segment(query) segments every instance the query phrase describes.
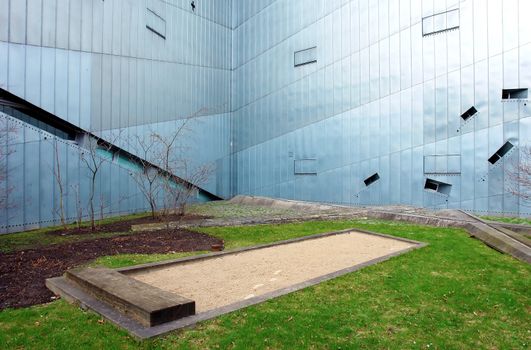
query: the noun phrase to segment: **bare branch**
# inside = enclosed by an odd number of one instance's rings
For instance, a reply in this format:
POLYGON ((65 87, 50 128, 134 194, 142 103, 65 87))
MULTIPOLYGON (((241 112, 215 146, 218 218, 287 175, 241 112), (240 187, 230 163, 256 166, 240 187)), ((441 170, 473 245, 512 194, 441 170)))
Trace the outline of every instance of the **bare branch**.
POLYGON ((531 205, 531 146, 520 147, 520 153, 519 160, 510 164, 507 171, 508 180, 507 191, 522 200, 522 205, 531 205))
POLYGON ((90 133, 83 135, 83 146, 85 149, 81 154, 81 160, 89 171, 90 187, 88 203, 91 228, 94 232, 96 230, 95 219, 95 212, 94 199, 96 191, 96 183, 97 177, 103 165, 108 160, 99 153, 107 153, 111 152, 115 143, 120 139, 120 132, 111 136, 111 140, 106 142, 94 136, 90 133))
POLYGON ((9 201, 9 195, 14 189, 13 187, 8 185, 7 182, 9 174, 9 170, 7 162, 9 156, 15 152, 12 146, 18 132, 18 127, 7 118, 2 118, 0 122, 0 209, 10 209, 15 206, 9 201))
POLYGON ((60 218, 61 224, 65 230, 67 229, 66 216, 65 217, 64 200, 65 193, 64 186, 61 171, 61 163, 59 155, 58 142, 57 138, 52 138, 54 153, 53 175, 55 179, 58 186, 59 194, 59 204, 56 209, 56 213, 58 214, 60 218))

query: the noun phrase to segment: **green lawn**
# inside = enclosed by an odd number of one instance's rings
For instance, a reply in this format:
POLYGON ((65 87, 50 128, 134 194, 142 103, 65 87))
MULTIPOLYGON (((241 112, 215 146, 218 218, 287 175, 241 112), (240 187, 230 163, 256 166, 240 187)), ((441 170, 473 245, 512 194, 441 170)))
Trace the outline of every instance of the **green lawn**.
POLYGON ((531 225, 531 219, 522 218, 510 217, 503 217, 485 216, 480 217, 485 220, 501 222, 514 224, 531 225))
MULTIPOLYGON (((225 239, 227 247, 232 248, 352 227, 356 227, 427 242, 429 246, 316 286, 251 307, 199 324, 195 329, 178 332, 157 340, 136 342, 124 332, 105 322, 99 322, 99 317, 60 301, 43 306, 0 312, 0 344, 6 349, 51 349, 55 348, 134 349, 250 349, 258 348, 281 349, 351 349, 529 349, 531 338, 531 266, 500 254, 471 238, 461 229, 445 229, 378 221, 344 221, 340 222, 315 222, 268 226, 221 228, 206 228, 200 230, 225 239)), ((110 266, 121 266, 131 263, 143 262, 151 257, 119 257, 100 259, 100 263, 110 266)), ((150 260, 172 258, 175 256, 156 256, 150 260)))
POLYGON ((294 210, 289 209, 265 207, 254 205, 248 205, 231 203, 230 201, 214 201, 210 202, 193 205, 188 208, 188 213, 209 216, 216 218, 247 218, 252 217, 256 218, 280 216, 300 216, 300 213, 294 210))

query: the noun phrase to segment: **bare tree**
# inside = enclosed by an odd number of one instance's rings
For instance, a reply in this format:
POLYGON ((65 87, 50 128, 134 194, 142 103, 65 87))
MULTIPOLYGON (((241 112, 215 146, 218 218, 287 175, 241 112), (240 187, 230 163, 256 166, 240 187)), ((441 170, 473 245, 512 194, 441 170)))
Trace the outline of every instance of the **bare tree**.
POLYGON ((118 206, 124 201, 130 198, 132 196, 127 196, 123 195, 118 198, 115 202, 109 202, 105 200, 105 196, 102 194, 100 194, 99 208, 100 214, 100 220, 103 220, 105 217, 104 213, 107 208, 110 208, 114 205, 118 205, 118 206))
POLYGON ((64 229, 67 229, 67 225, 65 212, 64 207, 65 189, 62 177, 61 168, 61 163, 59 153, 58 145, 58 141, 56 138, 52 138, 54 152, 53 175, 58 187, 59 193, 59 199, 58 197, 59 202, 58 206, 55 211, 59 215, 61 223, 64 229))
POLYGON ((83 209, 80 194, 80 186, 78 185, 72 185, 71 187, 75 195, 76 213, 76 222, 78 230, 81 229, 82 222, 83 216, 83 209))
POLYGON ((531 146, 520 147, 520 154, 519 161, 511 163, 507 171, 508 177, 508 186, 507 190, 527 204, 531 204, 531 146))
POLYGON ((9 175, 8 161, 8 157, 15 152, 12 147, 12 143, 18 131, 18 129, 15 124, 10 122, 8 118, 2 118, 0 122, 0 209, 8 209, 13 207, 9 200, 9 194, 13 191, 13 187, 8 185, 7 183, 9 175))
POLYGON ((103 165, 107 160, 103 155, 112 152, 114 145, 119 138, 119 134, 117 135, 111 136, 112 140, 108 142, 106 142, 88 133, 83 136, 83 141, 82 146, 84 149, 81 154, 81 159, 89 171, 89 180, 90 180, 88 204, 88 210, 92 232, 96 230, 95 217, 95 208, 94 201, 96 193, 96 184, 99 173, 103 165))
POLYGON ((153 166, 148 160, 153 158, 156 146, 156 137, 152 134, 147 138, 136 135, 134 144, 132 147, 139 158, 138 161, 140 168, 138 171, 131 172, 132 177, 142 194, 149 204, 152 218, 155 219, 157 215, 158 204, 158 200, 162 187, 162 180, 163 178, 161 170, 153 166))
POLYGON ((212 164, 192 166, 192 161, 187 154, 187 148, 183 146, 182 140, 186 133, 190 131, 189 126, 189 122, 196 116, 205 112, 201 110, 195 114, 188 118, 181 120, 180 126, 174 131, 166 136, 159 134, 152 134, 157 143, 157 148, 159 151, 156 161, 161 170, 162 180, 162 185, 164 189, 164 208, 163 212, 164 217, 168 218, 170 214, 176 214, 182 217, 185 213, 187 204, 197 192, 200 186, 207 182, 213 171, 212 164))
POLYGON ((169 132, 159 133, 153 132, 146 138, 137 137, 134 144, 139 160, 141 168, 138 172, 131 173, 140 190, 150 205, 151 213, 154 219, 158 213, 166 220, 173 214, 184 215, 187 204, 196 193, 199 187, 207 181, 214 168, 210 165, 191 166, 192 162, 184 141, 187 134, 191 132, 190 122, 201 116, 208 114, 208 109, 203 108, 188 117, 180 119, 177 126, 169 132), (159 211, 161 193, 163 198, 162 203, 163 209, 159 211))

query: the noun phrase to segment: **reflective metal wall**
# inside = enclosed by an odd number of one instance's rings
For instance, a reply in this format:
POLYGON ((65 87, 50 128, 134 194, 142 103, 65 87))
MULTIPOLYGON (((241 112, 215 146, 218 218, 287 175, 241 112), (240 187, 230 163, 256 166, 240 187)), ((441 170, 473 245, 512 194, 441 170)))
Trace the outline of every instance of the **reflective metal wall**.
MULTIPOLYGON (((433 208, 460 208, 481 213, 529 214, 531 209, 506 192, 508 164, 518 160, 520 146, 530 144, 531 116, 527 100, 502 101, 502 90, 531 87, 531 24, 526 15, 531 12, 531 1, 519 0, 199 0, 194 13, 188 0, 0 0, 0 87, 80 127, 107 138, 119 132, 122 136, 118 145, 135 153, 134 137, 155 133, 166 134, 178 128, 187 116, 195 116, 183 145, 194 165, 214 163, 217 170, 204 188, 220 197, 249 194, 357 205, 408 204, 433 208), (487 161, 508 140, 516 147, 494 165, 487 161), (460 116, 473 106, 478 112, 465 120, 460 116), (379 179, 368 186, 363 181, 378 173, 379 179)), ((58 219, 50 212, 57 194, 46 174, 52 154, 32 131, 22 132, 11 164, 16 170, 11 182, 19 213, 3 213, 0 220, 8 226, 44 224, 58 219), (34 205, 24 204, 28 197, 34 205)), ((128 187, 125 175, 112 164, 103 179, 105 193, 119 192, 118 197, 135 196, 136 190, 128 187)), ((141 211, 145 203, 135 203, 113 211, 122 212, 141 211)), ((74 173, 83 169, 73 160, 68 162, 74 173)))
MULTIPOLYGON (((189 0, 0 0, 0 87, 84 129, 108 138, 112 135, 120 134, 119 146, 135 153, 135 136, 147 136, 152 133, 167 134, 177 129, 185 117, 194 116, 183 144, 192 165, 215 164, 216 171, 204 187, 208 191, 222 197, 230 196, 230 121, 232 46, 232 0, 200 0, 193 12, 189 0)), ((58 222, 53 207, 57 194, 49 164, 54 159, 47 142, 43 142, 38 130, 21 123, 21 132, 12 146, 18 150, 11 156, 9 184, 14 188, 11 196, 17 207, 16 212, 1 212, 0 226, 15 230, 58 222)), ((139 190, 132 186, 128 170, 111 163, 101 176, 101 192, 109 195, 108 202, 115 202, 115 198, 136 198, 139 190)), ((70 145, 61 150, 61 156, 68 160, 68 182, 82 181, 85 177, 75 155, 78 149, 70 145)), ((112 214, 144 210, 146 202, 131 200, 107 211, 112 214)), ((86 200, 86 183, 82 195, 86 200)), ((67 208, 73 208, 70 200, 67 208)))
POLYGON ((236 193, 360 205, 406 204, 434 208, 458 208, 483 213, 530 214, 531 209, 507 192, 507 169, 510 163, 518 160, 518 147, 531 143, 530 107, 525 100, 502 101, 502 89, 531 87, 531 23, 527 17, 531 10, 531 2, 524 0, 351 0, 278 0, 256 1, 234 0, 233 67, 233 93, 234 181, 236 193), (295 67, 293 53, 317 46, 317 63, 295 67), (508 140, 517 147, 494 166, 487 161, 508 140), (314 159, 317 174, 296 174, 294 164, 303 159, 314 159), (446 184, 437 190, 425 189, 427 179, 446 184), (478 113, 465 121, 460 115, 474 106, 478 113), (380 179, 367 187, 363 181, 377 172, 380 179), (455 29, 430 35, 424 35, 446 28, 455 29))

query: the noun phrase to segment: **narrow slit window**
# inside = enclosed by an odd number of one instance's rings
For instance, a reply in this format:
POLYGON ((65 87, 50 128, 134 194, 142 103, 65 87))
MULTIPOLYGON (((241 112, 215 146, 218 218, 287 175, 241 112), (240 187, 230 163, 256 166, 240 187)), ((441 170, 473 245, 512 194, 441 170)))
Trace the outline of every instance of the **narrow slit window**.
POLYGON ((316 63, 317 61, 317 47, 313 47, 307 49, 298 51, 294 53, 294 66, 297 67, 309 64, 316 63))
POLYGON ((496 153, 491 156, 488 160, 491 164, 495 164, 505 156, 514 146, 512 143, 508 142, 506 142, 496 153))
POLYGON ((298 159, 294 160, 294 174, 297 175, 317 175, 317 159, 298 159))
POLYGON ((432 35, 460 28, 460 14, 459 9, 454 9, 444 12, 435 14, 431 16, 424 17, 422 20, 423 36, 432 35))
POLYGON ((517 89, 504 89, 502 93, 502 100, 516 100, 527 99, 528 97, 528 89, 526 88, 519 88, 517 89))
POLYGON ((166 38, 166 21, 159 15, 154 11, 148 8, 147 7, 146 16, 146 28, 161 38, 165 40, 166 38))
POLYGON ((477 109, 473 106, 472 107, 461 115, 461 118, 465 121, 466 121, 471 118, 478 113, 477 109))
POLYGON ((451 191, 452 185, 450 184, 428 178, 425 183, 424 189, 428 191, 431 191, 446 195, 449 195, 451 191))
POLYGON ((378 181, 380 178, 379 174, 377 173, 375 173, 375 174, 365 179, 364 182, 367 187, 378 181))

